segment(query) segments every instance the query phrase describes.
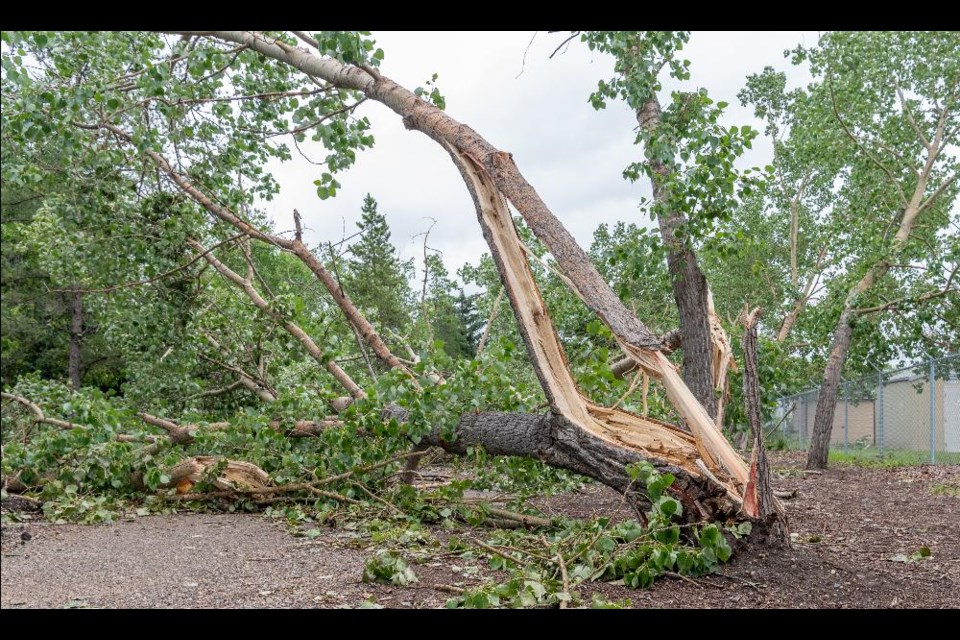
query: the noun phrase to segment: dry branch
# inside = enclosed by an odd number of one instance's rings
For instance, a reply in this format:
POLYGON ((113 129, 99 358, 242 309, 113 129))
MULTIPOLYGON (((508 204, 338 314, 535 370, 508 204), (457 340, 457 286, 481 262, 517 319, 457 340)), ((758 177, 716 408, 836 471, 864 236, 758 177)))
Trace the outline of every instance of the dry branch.
POLYGON ((355 398, 367 397, 365 393, 341 367, 324 353, 301 327, 278 312, 259 294, 253 286, 251 279, 242 277, 220 261, 210 252, 206 251, 200 243, 192 239, 187 240, 188 245, 203 256, 206 261, 231 282, 242 290, 258 309, 271 318, 301 343, 310 356, 327 369, 342 386, 355 398))

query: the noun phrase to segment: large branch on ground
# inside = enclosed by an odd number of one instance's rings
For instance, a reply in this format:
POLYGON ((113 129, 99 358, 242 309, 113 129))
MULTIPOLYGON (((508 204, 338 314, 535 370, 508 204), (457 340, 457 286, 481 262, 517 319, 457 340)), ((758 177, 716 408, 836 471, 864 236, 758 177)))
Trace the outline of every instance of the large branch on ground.
MULTIPOLYGON (((642 498, 643 487, 631 481, 626 465, 646 460, 662 473, 672 473, 677 479, 671 489, 684 505, 684 517, 691 521, 728 518, 735 515, 740 504, 721 487, 715 484, 698 471, 692 471, 687 464, 674 464, 655 450, 646 453, 640 448, 628 447, 591 433, 564 417, 552 412, 540 415, 517 413, 484 412, 479 414, 465 414, 454 429, 455 438, 452 442, 444 440, 436 429, 426 441, 451 453, 464 455, 470 447, 482 446, 489 454, 526 457, 540 460, 548 465, 569 470, 591 478, 627 496, 636 507, 642 498)), ((688 435, 682 446, 687 455, 696 456, 696 449, 688 435)))
POLYGON ((745 307, 742 317, 745 330, 743 337, 744 361, 743 389, 746 411, 753 441, 753 449, 750 470, 750 480, 745 491, 743 504, 744 512, 758 520, 768 539, 776 544, 789 545, 789 535, 785 511, 776 496, 771 483, 771 475, 765 449, 761 419, 757 348, 757 321, 760 315, 759 307, 750 312, 749 307, 745 307))
MULTIPOLYGON (((956 173, 945 179, 927 196, 927 191, 936 161, 947 143, 944 136, 950 105, 945 105, 940 112, 932 142, 922 144, 927 152, 923 167, 917 172, 917 182, 909 202, 904 198, 906 204, 897 231, 889 248, 883 257, 869 267, 864 274, 849 291, 833 334, 831 348, 825 367, 819 394, 806 465, 807 469, 823 469, 827 466, 830 436, 832 430, 842 369, 851 343, 853 328, 851 324, 857 315, 856 304, 860 296, 870 289, 885 275, 907 244, 915 227, 919 215, 933 204, 937 199, 957 177, 956 173)), ((899 181, 888 175, 889 179, 900 189, 899 181)), ((843 124, 834 104, 837 119, 843 124)))
POLYGON ((168 487, 176 487, 178 494, 184 494, 190 491, 194 485, 208 478, 211 485, 222 491, 241 491, 262 490, 270 486, 270 477, 263 469, 249 462, 221 459, 210 456, 199 456, 182 461, 168 471, 168 487))
POLYGON ((34 415, 34 419, 36 423, 48 424, 65 430, 80 429, 87 429, 86 426, 54 418, 48 418, 39 406, 27 398, 14 394, 6 392, 0 392, 0 397, 9 400, 17 402, 30 410, 34 415))
POLYGON ((204 248, 200 243, 190 238, 187 242, 189 246, 204 256, 204 259, 226 278, 242 290, 258 309, 273 320, 299 341, 311 357, 327 369, 334 377, 353 397, 358 398, 366 397, 365 393, 340 366, 323 352, 303 329, 271 307, 269 303, 257 292, 249 278, 244 278, 225 265, 204 248))
MULTIPOLYGON (((48 424, 64 430, 72 430, 76 429, 87 430, 91 428, 86 425, 69 422, 55 418, 47 417, 43 411, 38 405, 27 398, 19 395, 6 392, 0 392, 1 397, 18 403, 29 409, 34 416, 34 422, 40 424, 48 424)), ((154 443, 155 439, 151 436, 139 437, 126 434, 116 434, 114 439, 120 442, 147 442, 154 443)))
MULTIPOLYGON (((141 412, 137 415, 146 423, 164 429, 173 444, 184 445, 192 443, 195 439, 195 434, 199 429, 214 430, 224 430, 230 428, 230 423, 225 421, 202 424, 194 423, 183 425, 176 421, 141 412)), ((338 419, 331 417, 319 421, 309 420, 301 420, 292 422, 273 420, 268 423, 269 428, 281 431, 289 437, 315 437, 320 435, 327 429, 343 426, 338 419)))

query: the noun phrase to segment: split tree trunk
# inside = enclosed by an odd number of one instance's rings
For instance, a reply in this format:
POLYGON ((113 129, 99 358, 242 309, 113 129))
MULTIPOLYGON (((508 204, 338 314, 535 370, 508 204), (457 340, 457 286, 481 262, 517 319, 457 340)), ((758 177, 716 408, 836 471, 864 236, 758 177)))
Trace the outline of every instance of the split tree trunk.
POLYGON ((469 447, 482 446, 488 453, 537 459, 547 464, 589 477, 624 494, 638 513, 647 505, 643 483, 634 483, 625 469, 626 465, 644 460, 650 462, 660 473, 672 473, 676 479, 670 491, 684 505, 684 521, 695 522, 703 519, 721 520, 736 516, 739 506, 722 487, 686 469, 653 456, 645 456, 636 450, 613 444, 590 433, 563 417, 552 412, 540 415, 517 413, 486 412, 463 415, 455 430, 455 441, 442 440, 437 429, 425 440, 451 453, 465 455, 469 447))
MULTIPOLYGON (((402 115, 405 126, 423 132, 449 150, 475 200, 477 213, 535 369, 551 405, 553 419, 583 432, 579 437, 587 441, 594 439, 613 449, 625 449, 616 455, 632 459, 647 458, 653 463, 677 468, 683 477, 698 479, 705 497, 720 491, 737 506, 748 479, 747 467, 659 349, 661 343, 617 297, 587 256, 518 170, 510 154, 497 150, 476 132, 372 69, 353 67, 329 58, 318 57, 279 41, 254 32, 214 32, 215 37, 244 44, 266 56, 291 65, 342 88, 358 90, 402 115), (535 233, 550 250, 570 286, 613 332, 622 348, 651 376, 662 381, 668 396, 692 430, 690 435, 674 426, 625 412, 594 405, 580 394, 536 284, 503 195, 513 203, 535 233)), ((216 215, 261 240, 277 241, 212 202, 152 150, 146 152, 178 185, 216 215)), ((600 469, 606 464, 592 446, 579 457, 600 469)), ((545 438, 561 438, 563 433, 539 422, 545 438)), ((292 247, 303 262, 309 262, 313 255, 302 246, 292 247)), ((488 444, 498 442, 502 434, 493 429, 488 444)), ((525 447, 519 455, 536 453, 525 447)), ((285 240, 280 246, 294 244, 285 240)), ((101 125, 113 131, 113 125, 101 125)))
POLYGON ((673 426, 629 413, 597 406, 582 396, 570 372, 566 357, 534 279, 508 208, 489 173, 471 157, 449 145, 445 145, 464 179, 474 201, 480 224, 515 315, 534 368, 554 414, 566 424, 573 425, 584 431, 584 438, 595 438, 610 445, 632 451, 621 455, 640 456, 683 468, 687 475, 699 476, 708 465, 715 472, 710 479, 723 487, 736 501, 747 478, 745 465, 683 384, 670 364, 662 354, 646 350, 636 350, 631 354, 647 372, 663 380, 669 398, 691 425, 692 437, 673 426))
POLYGON ((83 305, 83 295, 78 285, 74 285, 70 294, 71 304, 71 316, 68 373, 70 389, 76 390, 80 388, 82 377, 82 344, 84 332, 83 305))
POLYGON ((743 316, 745 330, 742 341, 744 352, 743 390, 745 401, 745 408, 750 426, 753 443, 753 449, 750 470, 750 479, 745 490, 743 507, 746 513, 757 519, 761 538, 769 544, 776 546, 789 546, 789 532, 785 511, 776 496, 771 483, 771 475, 764 444, 761 418, 757 347, 757 323, 760 313, 759 307, 752 312, 746 307, 743 316))

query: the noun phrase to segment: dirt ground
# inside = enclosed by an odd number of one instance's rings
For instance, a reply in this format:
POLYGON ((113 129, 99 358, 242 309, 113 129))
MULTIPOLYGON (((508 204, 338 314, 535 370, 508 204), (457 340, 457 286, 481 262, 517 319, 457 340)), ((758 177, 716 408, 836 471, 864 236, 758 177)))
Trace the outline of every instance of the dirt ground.
MULTIPOLYGON (((326 528, 314 540, 290 535, 282 525, 253 514, 183 514, 143 517, 110 525, 88 526, 37 523, 6 525, 2 533, 1 608, 190 607, 356 607, 369 600, 385 607, 441 607, 450 595, 449 585, 473 586, 491 573, 439 550, 413 565, 420 581, 405 588, 361 583, 363 563, 372 553, 357 532, 326 528)), ((716 574, 694 580, 667 578, 642 591, 597 582, 579 587, 587 603, 594 591, 612 599, 628 598, 637 608, 722 607, 896 607, 960 608, 960 466, 877 469, 837 466, 822 475, 803 473, 798 455, 779 455, 776 464, 778 489, 797 490, 798 496, 786 503, 795 540, 792 550, 782 554, 758 551, 740 552, 716 574), (929 557, 920 558, 922 548, 929 549, 929 557)), ((619 504, 619 496, 602 487, 590 486, 586 490, 541 500, 539 506, 549 515, 586 516, 608 514, 619 504)))

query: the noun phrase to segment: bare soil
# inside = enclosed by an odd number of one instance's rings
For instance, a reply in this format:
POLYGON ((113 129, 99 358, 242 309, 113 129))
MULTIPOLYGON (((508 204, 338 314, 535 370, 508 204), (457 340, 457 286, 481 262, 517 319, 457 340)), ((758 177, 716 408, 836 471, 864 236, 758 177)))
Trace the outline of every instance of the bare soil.
MULTIPOLYGON (((360 579, 364 562, 373 552, 368 541, 354 531, 326 528, 314 539, 292 536, 281 524, 251 514, 180 514, 137 518, 105 526, 58 525, 36 522, 3 526, 0 602, 1 608, 122 607, 356 607, 369 600, 385 607, 422 608, 443 606, 453 586, 470 587, 492 572, 445 553, 445 546, 415 559, 419 583, 406 587, 364 584, 360 579)), ((616 600, 627 598, 637 608, 729 607, 829 607, 960 608, 960 466, 877 469, 837 466, 821 475, 804 473, 799 455, 780 453, 775 459, 777 489, 797 490, 797 497, 786 502, 795 541, 789 552, 744 549, 716 574, 696 579, 665 578, 644 591, 599 582, 579 587, 587 602, 594 591, 616 600), (922 548, 929 549, 929 557, 919 558, 922 548)), ((584 517, 617 513, 621 497, 604 487, 594 487, 537 501, 546 514, 584 517)))

